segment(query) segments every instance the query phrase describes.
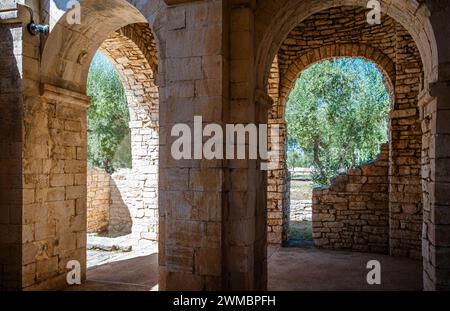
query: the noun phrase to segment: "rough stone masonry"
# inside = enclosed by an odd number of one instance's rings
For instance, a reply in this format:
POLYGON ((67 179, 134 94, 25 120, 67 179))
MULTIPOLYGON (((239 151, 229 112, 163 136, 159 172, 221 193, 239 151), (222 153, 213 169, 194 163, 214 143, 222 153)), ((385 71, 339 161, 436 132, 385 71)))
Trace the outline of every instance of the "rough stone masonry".
MULTIPOLYGON (((269 90, 274 102, 269 123, 281 123, 281 128, 285 130, 284 111, 289 94, 302 70, 313 64, 322 60, 338 57, 360 57, 373 62, 378 66, 384 77, 387 90, 391 95, 391 107, 389 129, 389 157, 382 161, 389 164, 384 174, 388 174, 389 182, 386 187, 386 180, 380 180, 378 199, 374 200, 370 199, 372 205, 389 200, 388 219, 382 218, 380 227, 391 226, 374 232, 371 243, 368 238, 359 238, 357 234, 347 233, 346 239, 338 238, 337 229, 324 229, 319 221, 320 228, 315 228, 317 237, 316 246, 330 246, 325 238, 320 240, 319 230, 325 231, 330 230, 329 238, 334 237, 333 247, 388 252, 395 256, 421 257, 422 190, 420 180, 421 138, 418 94, 423 88, 423 74, 419 51, 412 38, 402 26, 392 18, 385 16, 381 25, 371 27, 366 20, 366 12, 363 8, 349 7, 339 7, 325 10, 311 16, 295 27, 283 42, 272 65, 269 86, 269 90), (375 243, 375 235, 379 235, 378 243, 375 243), (275 119, 273 110, 279 114, 275 119)), ((271 184, 286 185, 287 173, 271 172, 269 176, 268 207, 271 215, 277 215, 277 219, 269 218, 269 233, 286 231, 286 215, 289 215, 289 201, 272 192, 271 184), (274 196, 279 198, 274 205, 274 196)), ((370 207, 361 205, 361 198, 343 194, 332 202, 333 196, 326 195, 326 191, 315 191, 315 201, 340 204, 347 199, 371 214, 370 207), (319 198, 322 193, 324 198, 319 198)), ((323 209, 316 204, 312 211, 316 215, 322 214, 323 209)), ((280 234, 277 239, 271 239, 270 242, 281 243, 286 234, 280 234)), ((345 178, 340 176, 331 189, 340 185, 345 178)), ((348 223, 336 223, 335 226, 347 227, 348 223)), ((329 219, 333 217, 330 213, 324 213, 324 217, 329 219)), ((286 134, 282 134, 284 138, 284 146, 286 146, 286 134)), ((280 187, 279 193, 285 193, 284 188, 280 187)), ((365 222, 354 218, 355 222, 365 222)), ((386 206, 383 202, 381 210, 386 206)))

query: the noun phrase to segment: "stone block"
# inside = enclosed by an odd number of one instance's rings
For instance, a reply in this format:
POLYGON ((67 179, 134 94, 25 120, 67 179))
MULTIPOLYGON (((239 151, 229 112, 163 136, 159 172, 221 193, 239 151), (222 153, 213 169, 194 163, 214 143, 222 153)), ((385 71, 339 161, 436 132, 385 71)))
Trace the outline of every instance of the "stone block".
POLYGON ((201 57, 188 57, 184 58, 170 58, 166 61, 167 63, 167 78, 169 82, 183 81, 194 80, 199 80, 203 79, 203 74, 201 64, 202 62, 201 57))
POLYGON ((217 276, 221 276, 222 269, 221 250, 219 249, 200 248, 200 249, 195 251, 195 269, 200 275, 217 276))

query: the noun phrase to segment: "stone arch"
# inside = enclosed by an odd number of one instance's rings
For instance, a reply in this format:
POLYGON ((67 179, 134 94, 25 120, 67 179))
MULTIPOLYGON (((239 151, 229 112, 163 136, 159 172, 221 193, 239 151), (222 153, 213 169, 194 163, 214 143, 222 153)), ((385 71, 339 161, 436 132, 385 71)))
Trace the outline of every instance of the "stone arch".
MULTIPOLYGON (((292 1, 272 1, 263 1, 256 11, 255 23, 256 33, 256 42, 258 42, 256 49, 256 83, 258 89, 265 90, 272 62, 282 43, 289 33, 297 25, 310 16, 321 11, 331 8, 341 6, 353 6, 366 7, 368 1, 360 0, 345 0, 313 1, 315 0, 302 1, 298 0, 292 1)), ((382 1, 381 5, 383 13, 388 15, 403 26, 413 38, 419 50, 423 63, 425 74, 425 88, 428 89, 430 83, 437 81, 438 77, 438 54, 437 45, 433 29, 429 19, 430 13, 425 5, 417 1, 393 0, 395 1, 382 1)))
POLYGON ((361 58, 375 63, 382 74, 389 93, 393 96, 394 86, 396 78, 396 73, 395 64, 388 56, 378 49, 364 44, 334 44, 332 45, 328 45, 315 49, 304 54, 297 58, 289 67, 286 73, 280 81, 280 85, 278 106, 280 110, 279 115, 283 116, 286 103, 290 93, 293 88, 300 73, 312 65, 327 59, 346 57, 350 57, 361 58))
MULTIPOLYGON (((303 71, 312 65, 328 59, 344 57, 355 57, 364 59, 372 62, 376 65, 383 76, 384 82, 391 98, 391 107, 395 99, 394 92, 394 88, 396 77, 396 70, 394 62, 385 54, 376 48, 363 44, 333 44, 314 49, 303 54, 298 57, 294 61, 282 75, 277 68, 279 59, 275 57, 270 74, 268 89, 268 94, 272 99, 272 106, 269 112, 269 126, 277 125, 280 129, 282 137, 280 141, 283 154, 279 155, 282 162, 286 164, 287 158, 287 146, 286 142, 287 138, 287 127, 285 119, 285 110, 289 95, 295 86, 296 80, 303 71)), ((277 244, 282 243, 287 240, 287 234, 290 210, 290 196, 289 192, 290 184, 287 165, 283 164, 280 168, 268 171, 268 210, 269 214, 268 225, 268 240, 270 244, 277 244), (284 189, 281 193, 278 189, 284 189)))
MULTIPOLYGON (((47 39, 42 53, 41 68, 41 81, 45 84, 50 84, 83 94, 85 93, 88 70, 94 54, 111 33, 123 28, 123 34, 130 36, 145 54, 151 53, 145 45, 144 39, 134 35, 130 28, 124 28, 127 25, 144 23, 148 25, 151 32, 153 28, 145 16, 143 16, 140 10, 125 0, 114 0, 106 2, 94 0, 81 1, 81 10, 82 22, 78 24, 70 24, 67 17, 67 13, 63 14, 51 31, 47 39), (98 21, 102 21, 102 27, 97 27, 98 21)), ((146 55, 153 70, 157 72, 156 64, 149 55, 146 55)), ((157 35, 153 34, 154 39, 157 45, 157 35)))
MULTIPOLYGON (((66 214, 49 214, 54 218, 47 220, 58 223, 54 238, 60 246, 56 248, 53 255, 60 264, 50 268, 54 277, 41 280, 37 286, 43 288, 66 285, 61 277, 65 272, 61 264, 69 260, 78 260, 81 264, 83 279, 86 271, 86 161, 87 137, 86 110, 89 104, 89 99, 86 95, 87 76, 92 59, 99 48, 109 56, 120 75, 125 88, 131 114, 130 128, 136 139, 132 140, 134 152, 133 163, 140 201, 136 208, 144 215, 136 233, 141 239, 159 240, 160 250, 164 245, 164 235, 158 236, 160 223, 157 197, 148 194, 158 190, 159 121, 159 91, 156 85, 158 70, 158 60, 159 42, 153 29, 160 1, 145 2, 139 9, 125 0, 100 1, 96 0, 81 1, 82 24, 69 24, 65 14, 59 19, 46 39, 42 52, 40 77, 41 87, 41 105, 49 119, 46 141, 49 150, 48 169, 51 175, 50 180, 57 176, 61 180, 52 182, 44 188, 36 189, 48 195, 42 199, 41 205, 47 206, 52 199, 52 208, 57 209, 64 205, 69 208, 66 214), (149 13, 149 20, 140 12, 149 13)), ((32 139, 27 133, 25 140, 32 139)))
POLYGON ((157 132, 158 124, 158 90, 155 84, 155 79, 157 72, 157 65, 156 44, 150 30, 146 24, 132 24, 118 30, 109 36, 102 44, 99 48, 112 62, 124 84, 130 110, 130 116, 131 122, 138 121, 145 122, 147 127, 154 128, 157 132))
POLYGON ((156 44, 148 25, 143 23, 128 25, 111 34, 102 44, 99 49, 109 58, 121 78, 126 93, 130 117, 132 167, 131 170, 124 170, 112 175, 111 202, 109 209, 109 223, 110 233, 132 233, 134 243, 143 240, 157 240, 158 234, 158 198, 157 194, 159 137, 159 99, 158 90, 155 84, 155 75, 157 71, 157 65, 156 44), (131 213, 131 221, 124 221, 123 216, 124 212, 131 213))
MULTIPOLYGON (((269 113, 269 124, 278 124, 282 129, 286 128, 284 117, 285 105, 290 91, 299 73, 312 64, 322 60, 337 57, 360 57, 374 62, 383 74, 391 92, 391 137, 389 150, 382 148, 383 157, 390 153, 391 172, 389 178, 393 190, 383 194, 383 205, 386 209, 383 213, 389 212, 390 224, 384 221, 385 230, 390 230, 391 253, 400 256, 420 257, 420 229, 416 224, 422 217, 421 198, 417 195, 420 191, 420 163, 421 141, 419 107, 417 103, 419 93, 423 88, 422 68, 421 57, 414 41, 404 28, 391 17, 385 17, 384 23, 377 29, 365 24, 365 12, 363 8, 352 5, 342 5, 336 3, 329 8, 315 13, 299 22, 284 38, 271 64, 269 84, 264 87, 273 101, 272 109, 269 113), (406 220, 411 222, 411 228, 404 231, 398 225, 406 220), (407 215, 402 212, 403 205, 405 210, 412 201, 414 206, 407 215), (408 189, 408 200, 404 194, 400 189, 408 189), (398 176, 403 174, 407 177, 403 180, 398 176), (409 240, 402 237, 411 235, 409 240), (392 32, 393 36, 384 36, 392 32)), ((289 212, 289 196, 283 196, 279 189, 289 189, 287 168, 285 167, 275 172, 269 172, 268 183, 269 238, 272 232, 281 232, 286 230, 286 223, 289 212), (272 199, 272 195, 276 197, 276 205, 272 199), (274 184, 277 190, 272 192, 274 184)), ((281 137, 281 150, 285 150, 286 132, 281 137)), ((385 183, 388 178, 386 169, 385 183)), ((385 244, 382 249, 389 249, 385 244)), ((286 156, 280 155, 281 160, 286 156)))

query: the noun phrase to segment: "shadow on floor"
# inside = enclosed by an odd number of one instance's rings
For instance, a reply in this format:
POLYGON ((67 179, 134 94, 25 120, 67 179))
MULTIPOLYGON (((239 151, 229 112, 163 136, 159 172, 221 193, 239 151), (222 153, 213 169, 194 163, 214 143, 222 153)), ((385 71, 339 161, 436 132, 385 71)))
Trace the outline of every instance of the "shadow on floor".
POLYGON ((87 271, 87 280, 85 284, 70 288, 71 291, 148 291, 157 289, 158 281, 158 254, 156 253, 150 255, 132 258, 96 266, 87 271))
POLYGON ((314 248, 268 248, 268 290, 306 291, 422 291, 422 262, 409 259, 392 257, 387 255, 318 249, 314 248), (365 267, 370 260, 378 260, 381 265, 381 285, 368 285, 366 279, 367 275, 370 270, 365 267))
MULTIPOLYGON (((268 247, 268 290, 310 291, 422 291, 422 266, 421 261, 402 258, 395 258, 387 255, 316 249, 316 248, 290 248, 268 247), (369 260, 378 260, 381 265, 381 285, 367 285, 366 276, 369 271, 366 267, 369 260)), ((144 291, 157 290, 158 276, 158 254, 154 253, 150 255, 132 258, 101 265, 89 269, 87 275, 88 281, 83 285, 69 288, 74 291, 144 291)))

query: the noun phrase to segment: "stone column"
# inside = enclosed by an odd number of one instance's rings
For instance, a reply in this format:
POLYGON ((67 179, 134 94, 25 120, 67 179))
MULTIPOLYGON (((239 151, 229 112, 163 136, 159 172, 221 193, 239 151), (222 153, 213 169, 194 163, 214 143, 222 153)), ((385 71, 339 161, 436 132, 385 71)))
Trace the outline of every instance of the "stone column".
POLYGON ((434 232, 430 231, 430 246, 431 266, 435 267, 435 290, 450 290, 450 188, 450 92, 449 81, 444 82, 439 82, 433 85, 431 91, 432 96, 437 97, 436 108, 436 118, 435 129, 434 144, 435 151, 434 163, 432 163, 431 168, 434 184, 434 205, 431 211, 431 221, 434 225, 434 232))
MULTIPOLYGON (((23 49, 22 38, 26 35, 22 23, 22 19, 27 12, 10 12, 0 13, 0 118, 0 290, 21 288, 21 263, 22 259, 21 248, 22 233, 21 229, 23 192, 22 181, 22 114, 22 82, 20 78, 23 74, 23 49)), ((15 8, 14 1, 1 1, 0 9, 8 9, 15 8)))
POLYGON ((86 112, 89 102, 88 96, 44 83, 40 100, 31 98, 25 102, 26 116, 24 120, 24 188, 30 192, 28 199, 23 205, 23 263, 30 271, 23 271, 23 278, 30 282, 23 286, 34 290, 63 288, 67 286, 66 276, 68 272, 67 265, 69 261, 76 261, 80 264, 82 281, 86 279, 86 257, 87 169, 87 116, 86 112))
POLYGON ((450 95, 448 84, 439 82, 433 85, 430 95, 424 94, 421 99, 424 117, 422 124, 425 133, 424 137, 422 179, 424 195, 424 219, 422 243, 422 250, 424 270, 424 290, 450 290, 450 285, 450 200, 449 194, 450 188, 450 174, 449 170, 450 164, 449 156, 450 152, 450 127, 448 121, 450 117, 450 108, 449 101, 450 95))
POLYGON ((199 158, 176 160, 172 157, 171 151, 172 143, 179 138, 170 136, 173 126, 178 123, 187 124, 193 133, 194 116, 201 116, 204 123, 214 123, 223 124, 223 108, 226 101, 226 86, 224 70, 225 62, 223 35, 223 0, 218 0, 192 2, 167 8, 167 30, 165 34, 166 44, 161 47, 158 82, 160 89, 160 164, 159 174, 160 242, 159 254, 160 276, 159 289, 164 290, 217 290, 222 288, 223 275, 222 270, 222 229, 223 180, 224 176, 222 160, 203 160, 199 158))
MULTIPOLYGON (((278 126, 279 131, 277 139, 279 144, 276 148, 279 153, 279 167, 268 171, 267 178, 267 211, 268 215, 267 220, 267 236, 268 244, 279 245, 286 241, 290 218, 290 182, 289 173, 287 165, 287 125, 285 121, 285 105, 286 99, 280 97, 280 74, 279 70, 278 57, 276 56, 272 65, 269 78, 269 82, 268 93, 272 101, 272 103, 268 118, 269 129, 278 126)), ((270 143, 276 139, 269 136, 269 150, 274 151, 275 146, 270 143)), ((273 132, 269 130, 271 136, 273 132)))
MULTIPOLYGON (((1 88, 6 90, 5 96, 1 96, 0 106, 2 118, 1 126, 7 126, 1 132, 2 149, 0 183, 1 194, 0 199, 1 220, 0 225, 0 240, 1 288, 10 289, 50 289, 66 287, 67 261, 76 260, 80 263, 82 278, 85 279, 86 261, 86 110, 89 100, 86 96, 50 85, 41 86, 40 63, 40 36, 31 36, 25 28, 29 21, 29 13, 24 7, 18 6, 18 12, 8 13, 14 15, 0 24, 2 40, 2 54, 0 63, 2 74, 1 88), (9 69, 4 76, 5 67, 9 69)), ((2 2, 2 8, 15 8, 17 1, 2 2)), ((35 13, 35 19, 39 21, 39 16, 35 13)))
POLYGON ((423 139, 424 143, 422 161, 422 182, 424 194, 424 219, 422 252, 424 268, 424 290, 450 290, 450 161, 450 50, 449 39, 450 29, 448 23, 448 16, 450 12, 450 3, 446 1, 426 1, 431 13, 430 20, 435 33, 438 51, 437 55, 427 55, 428 58, 438 58, 438 68, 433 68, 433 75, 438 74, 437 82, 431 81, 430 90, 422 95, 420 101, 423 108, 423 118, 422 127, 425 134, 423 139))
MULTIPOLYGON (((226 185, 226 194, 223 213, 225 230, 223 235, 224 241, 224 289, 264 289, 266 285, 266 237, 267 233, 266 220, 266 172, 260 170, 260 163, 256 160, 229 160, 225 171, 226 185)), ((254 21, 252 1, 229 1, 230 47, 229 57, 230 63, 230 103, 226 118, 230 124, 252 124, 267 123, 267 114, 269 98, 263 98, 256 100, 253 76, 254 68, 254 21)))

